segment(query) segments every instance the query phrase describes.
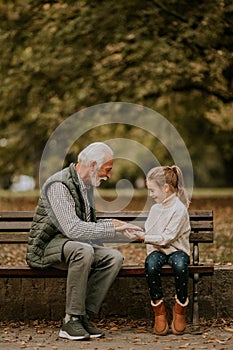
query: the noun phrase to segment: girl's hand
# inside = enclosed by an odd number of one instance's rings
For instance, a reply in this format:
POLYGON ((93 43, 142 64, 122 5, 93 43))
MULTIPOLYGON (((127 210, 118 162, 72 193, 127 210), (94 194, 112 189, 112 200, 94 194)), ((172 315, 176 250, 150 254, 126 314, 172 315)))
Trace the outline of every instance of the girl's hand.
POLYGON ((132 230, 127 230, 127 229, 123 231, 122 234, 126 237, 133 240, 139 240, 137 239, 141 240, 141 236, 139 236, 139 232, 141 231, 136 230, 138 231, 132 230))
POLYGON ((126 222, 114 219, 112 220, 113 224, 114 222, 115 230, 119 232, 120 231, 125 231, 125 230, 129 231, 133 231, 138 232, 138 231, 142 232, 143 230, 142 228, 138 226, 133 224, 127 223, 126 222))
POLYGON ((142 242, 144 242, 145 238, 143 234, 145 232, 139 231, 133 231, 133 235, 134 234, 136 239, 142 242))

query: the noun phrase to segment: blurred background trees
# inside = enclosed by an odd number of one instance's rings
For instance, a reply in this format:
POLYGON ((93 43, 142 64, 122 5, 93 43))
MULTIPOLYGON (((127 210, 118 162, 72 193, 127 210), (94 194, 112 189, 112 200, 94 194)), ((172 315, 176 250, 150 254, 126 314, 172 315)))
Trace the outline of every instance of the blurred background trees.
MULTIPOLYGON (((74 113, 93 105, 109 102, 129 102, 151 108, 160 113, 171 122, 183 138, 192 158, 194 170, 196 186, 224 186, 232 187, 233 167, 233 92, 233 62, 232 58, 233 36, 233 3, 229 0, 210 0, 200 1, 174 0, 131 0, 118 2, 113 0, 84 1, 2 0, 0 4, 1 85, 0 90, 0 186, 5 188, 9 186, 13 175, 26 174, 37 178, 41 155, 48 138, 60 123, 74 113)), ((93 131, 88 135, 88 143, 106 138, 106 128, 93 131)), ((130 136, 134 131, 123 124, 117 131, 117 137, 130 136)), ((135 168, 128 168, 127 178, 135 180, 135 168)), ((78 143, 77 152, 86 145, 87 138, 81 138, 78 143)), ((115 131, 111 128, 107 131, 113 136, 115 131)), ((72 152, 66 159, 73 160, 72 152)), ((139 140, 145 139, 144 135, 139 136, 139 140)), ((150 146, 153 150, 153 139, 150 146)))

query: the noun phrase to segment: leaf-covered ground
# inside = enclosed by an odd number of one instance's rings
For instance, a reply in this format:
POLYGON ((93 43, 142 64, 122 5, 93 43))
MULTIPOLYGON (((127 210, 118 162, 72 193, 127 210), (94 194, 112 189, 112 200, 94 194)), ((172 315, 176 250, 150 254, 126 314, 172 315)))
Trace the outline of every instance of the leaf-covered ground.
POLYGON ((65 349, 70 350, 76 348, 90 350, 115 350, 119 349, 140 350, 146 349, 151 350, 162 350, 183 349, 192 350, 207 349, 223 350, 232 349, 233 343, 233 320, 230 319, 226 320, 221 319, 209 321, 201 321, 201 334, 193 333, 188 324, 184 335, 180 336, 175 336, 170 331, 166 337, 160 337, 152 334, 152 321, 142 321, 116 318, 118 319, 103 319, 96 322, 98 327, 105 331, 105 337, 100 339, 95 339, 84 342, 74 342, 59 338, 58 333, 61 326, 61 322, 41 321, 0 323, 0 348, 3 350, 23 349, 38 350, 42 348, 46 350, 61 350, 65 349))

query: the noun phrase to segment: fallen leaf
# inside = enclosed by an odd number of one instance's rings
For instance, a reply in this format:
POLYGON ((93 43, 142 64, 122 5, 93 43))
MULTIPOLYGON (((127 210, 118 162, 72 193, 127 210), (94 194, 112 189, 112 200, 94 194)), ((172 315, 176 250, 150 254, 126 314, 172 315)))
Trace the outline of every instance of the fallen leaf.
POLYGON ((233 334, 233 328, 226 326, 225 325, 224 330, 228 332, 232 332, 233 334))
POLYGON ((191 343, 187 343, 183 345, 180 345, 179 348, 181 349, 186 349, 190 344, 191 343))
POLYGON ((216 342, 217 342, 222 345, 225 345, 226 343, 225 339, 224 341, 217 339, 216 338, 216 342))
POLYGON ((136 333, 147 333, 147 331, 143 329, 138 329, 137 328, 136 333))

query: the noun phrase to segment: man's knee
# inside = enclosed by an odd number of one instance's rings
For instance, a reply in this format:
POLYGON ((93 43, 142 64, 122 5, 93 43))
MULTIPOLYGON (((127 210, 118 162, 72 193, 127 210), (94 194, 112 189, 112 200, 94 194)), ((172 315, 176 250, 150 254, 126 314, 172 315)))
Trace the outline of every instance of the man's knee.
POLYGON ((84 260, 88 262, 90 261, 91 263, 92 264, 94 260, 94 250, 92 246, 88 244, 87 244, 83 246, 81 250, 81 255, 84 260))
POLYGON ((64 255, 67 261, 76 261, 81 262, 81 261, 85 264, 92 264, 94 260, 94 250, 92 246, 88 244, 78 242, 70 241, 65 244, 65 245, 63 249, 64 255))
POLYGON ((124 258, 120 251, 117 250, 117 249, 113 249, 108 252, 110 253, 108 253, 111 260, 113 264, 120 267, 122 265, 124 258))
POLYGON ((115 251, 115 259, 117 263, 122 264, 124 259, 124 258, 120 251, 116 250, 115 251))

